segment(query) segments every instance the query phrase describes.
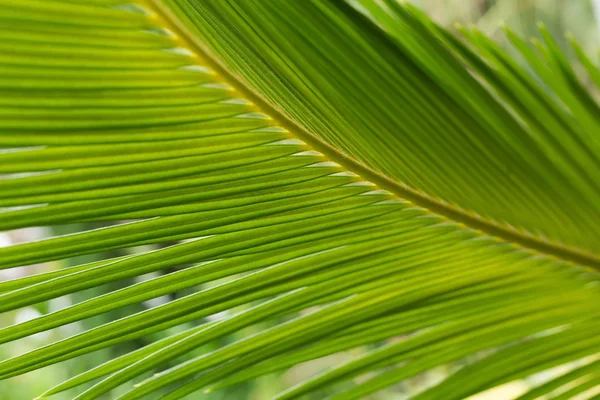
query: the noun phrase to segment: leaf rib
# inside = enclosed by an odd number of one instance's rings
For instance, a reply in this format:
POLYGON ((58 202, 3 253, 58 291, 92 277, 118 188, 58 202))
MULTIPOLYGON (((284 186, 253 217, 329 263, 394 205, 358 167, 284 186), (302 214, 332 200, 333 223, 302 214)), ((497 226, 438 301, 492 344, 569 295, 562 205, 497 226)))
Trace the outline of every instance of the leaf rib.
POLYGON ((484 218, 465 209, 438 199, 395 180, 351 157, 339 149, 319 138, 291 119, 248 85, 234 73, 199 39, 188 30, 171 10, 160 0, 147 0, 145 4, 154 12, 153 16, 161 26, 165 26, 175 34, 183 47, 188 48, 229 85, 258 108, 263 113, 277 121, 278 125, 286 129, 310 146, 338 164, 399 197, 453 221, 532 250, 600 270, 600 256, 585 250, 568 246, 492 220, 484 218))

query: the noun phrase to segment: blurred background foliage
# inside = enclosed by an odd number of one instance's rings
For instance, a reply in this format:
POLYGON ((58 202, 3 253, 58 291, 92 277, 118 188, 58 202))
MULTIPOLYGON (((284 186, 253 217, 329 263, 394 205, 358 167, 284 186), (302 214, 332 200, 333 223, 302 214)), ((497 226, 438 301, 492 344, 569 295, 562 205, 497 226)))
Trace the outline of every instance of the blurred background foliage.
MULTIPOLYGON (((539 21, 543 22, 569 57, 577 66, 565 36, 567 32, 573 35, 592 60, 597 66, 600 49, 600 0, 409 0, 415 5, 422 9, 437 22, 455 32, 457 24, 474 26, 489 36, 515 56, 502 31, 501 24, 505 24, 524 38, 540 37, 536 26, 539 21)), ((4 381, 0 382, 0 400, 22 400, 31 399, 57 383, 111 359, 178 331, 190 328, 189 324, 166 332, 106 349, 4 381)), ((352 357, 352 351, 299 365, 280 375, 270 375, 250 383, 221 392, 189 395, 188 399, 202 398, 209 400, 241 399, 258 400, 267 399, 284 388, 310 376, 323 369, 352 357)), ((185 295, 188 292, 180 292, 132 306, 123 308, 14 342, 0 346, 0 358, 6 359, 127 315, 144 310, 185 295)), ((0 315, 0 326, 6 326, 32 319, 42 314, 55 311, 106 291, 111 291, 153 277, 150 275, 95 288, 16 311, 0 315)), ((431 371, 425 375, 397 385, 370 397, 374 400, 407 398, 416 391, 441 379, 460 364, 431 371)), ((27 267, 0 271, 0 280, 6 280, 126 254, 125 251, 113 254, 97 254, 27 267)), ((97 228, 90 223, 83 226, 57 226, 50 229, 36 228, 0 233, 0 247, 50 236, 97 228)), ((532 377, 526 381, 513 383, 476 396, 477 400, 501 400, 513 398, 523 392, 531 385, 547 379, 557 371, 552 371, 532 377)), ((187 356, 191 357, 224 345, 224 340, 198 349, 187 356)), ((228 338, 227 342, 234 341, 264 326, 246 329, 228 338)), ((81 389, 69 391, 51 397, 57 400, 72 399, 81 389)), ((128 249, 127 253, 154 249, 149 245, 145 248, 128 249)), ((319 393, 312 398, 319 399, 327 397, 328 393, 319 393)), ((125 386, 115 391, 115 395, 128 390, 125 386)), ((217 314, 207 320, 219 318, 217 314)))

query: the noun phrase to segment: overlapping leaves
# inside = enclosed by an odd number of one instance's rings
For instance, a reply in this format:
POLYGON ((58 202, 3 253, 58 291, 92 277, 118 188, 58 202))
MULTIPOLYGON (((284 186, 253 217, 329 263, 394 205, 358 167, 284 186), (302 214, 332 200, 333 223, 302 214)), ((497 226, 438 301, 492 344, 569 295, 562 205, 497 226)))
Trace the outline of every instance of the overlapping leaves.
MULTIPOLYGON (((3 33, 0 87, 0 169, 7 179, 0 180, 0 227, 4 230, 33 226, 101 222, 107 227, 0 249, 0 265, 5 268, 167 242, 169 246, 0 283, 0 308, 4 312, 115 281, 169 269, 176 271, 96 297, 27 322, 0 329, 0 340, 4 343, 183 289, 199 289, 184 297, 106 324, 0 363, 0 378, 6 378, 194 321, 197 325, 108 362, 48 390, 46 396, 82 385, 80 399, 95 399, 123 384, 138 383, 121 399, 137 399, 168 387, 164 399, 177 399, 199 390, 216 390, 313 359, 369 344, 368 351, 279 395, 283 400, 332 388, 335 398, 358 398, 434 368, 486 351, 479 359, 416 397, 458 399, 600 351, 597 273, 598 203, 597 108, 549 37, 540 57, 508 32, 546 85, 542 86, 478 32, 465 32, 474 47, 469 47, 410 8, 391 2, 237 2, 176 0, 144 2, 31 0, 17 3, 0 0, 3 33), (183 355, 246 327, 257 327, 256 334, 184 361, 183 355), (172 366, 140 383, 143 373, 160 370, 169 362, 172 366), (205 318, 227 310, 232 313, 211 323, 205 318), (372 371, 379 372, 366 381, 352 379, 372 371)), ((538 396, 584 376, 595 385, 595 361, 532 391, 538 396)), ((592 77, 598 71, 587 62, 592 77)))

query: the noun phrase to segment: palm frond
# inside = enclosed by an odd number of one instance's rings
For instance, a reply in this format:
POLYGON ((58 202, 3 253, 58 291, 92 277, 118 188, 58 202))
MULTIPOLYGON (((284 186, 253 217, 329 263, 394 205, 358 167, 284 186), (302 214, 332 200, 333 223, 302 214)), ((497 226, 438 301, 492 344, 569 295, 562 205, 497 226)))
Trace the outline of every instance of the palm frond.
MULTIPOLYGON (((448 363, 471 360, 446 379, 414 396, 419 399, 459 399, 579 359, 578 367, 522 396, 531 399, 586 377, 580 391, 598 385, 596 354, 600 353, 598 223, 600 214, 598 106, 549 35, 533 49, 508 29, 506 33, 527 62, 525 68, 476 30, 462 29, 465 41, 435 24, 411 6, 367 0, 348 2, 151 0, 124 5, 119 1, 0 0, 0 24, 3 28, 0 58, 0 173, 0 228, 7 231, 26 227, 84 224, 102 227, 0 249, 0 267, 6 269, 85 255, 104 254, 104 259, 0 283, 0 311, 6 312, 152 272, 172 272, 104 293, 34 319, 0 329, 0 343, 6 343, 168 294, 189 290, 184 297, 95 326, 88 330, 0 362, 1 380, 158 332, 168 332, 163 338, 71 378, 42 394, 42 398, 87 384, 76 399, 96 399, 133 380, 137 384, 118 399, 137 399, 154 393, 173 400, 200 390, 219 390, 314 359, 363 346, 364 353, 283 391, 277 398, 288 399, 333 390, 335 400, 359 398, 448 363), (252 326, 255 332, 198 355, 195 350, 252 326), (153 245, 152 250, 113 253, 153 245), (219 319, 208 318, 225 311, 230 313, 219 319)), ((575 43, 575 50, 593 80, 600 74, 575 43)))

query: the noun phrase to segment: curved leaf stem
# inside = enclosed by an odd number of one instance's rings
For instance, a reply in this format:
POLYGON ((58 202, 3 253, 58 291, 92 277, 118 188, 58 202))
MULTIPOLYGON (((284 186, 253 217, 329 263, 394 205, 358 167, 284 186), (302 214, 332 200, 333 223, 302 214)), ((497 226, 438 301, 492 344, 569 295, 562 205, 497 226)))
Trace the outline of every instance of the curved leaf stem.
POLYGON ((276 107, 251 88, 238 76, 229 69, 206 45, 187 29, 168 7, 160 0, 147 0, 157 19, 177 36, 185 46, 191 50, 224 81, 257 107, 261 112, 267 115, 295 136, 340 165, 401 198, 410 201, 414 204, 453 221, 528 249, 534 250, 560 259, 591 267, 600 271, 600 256, 583 250, 564 245, 492 220, 486 219, 469 211, 436 198, 394 180, 358 161, 324 141, 287 117, 276 107))

